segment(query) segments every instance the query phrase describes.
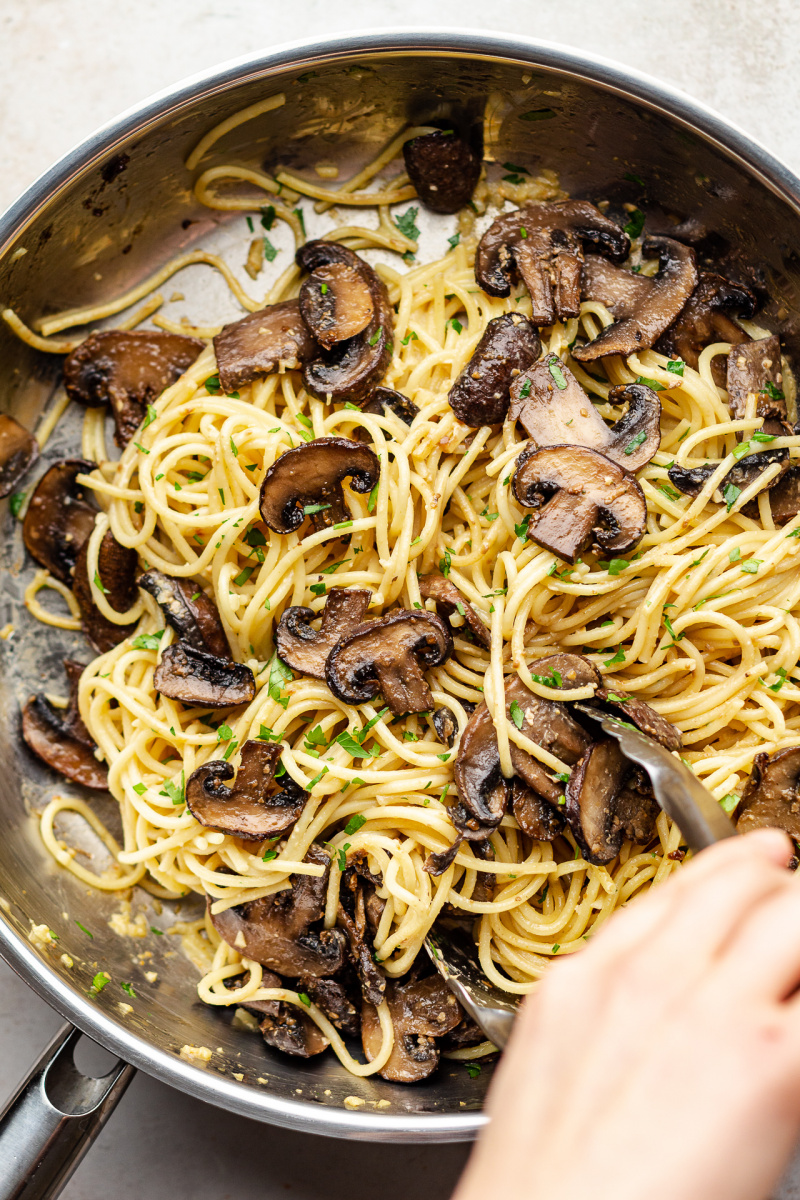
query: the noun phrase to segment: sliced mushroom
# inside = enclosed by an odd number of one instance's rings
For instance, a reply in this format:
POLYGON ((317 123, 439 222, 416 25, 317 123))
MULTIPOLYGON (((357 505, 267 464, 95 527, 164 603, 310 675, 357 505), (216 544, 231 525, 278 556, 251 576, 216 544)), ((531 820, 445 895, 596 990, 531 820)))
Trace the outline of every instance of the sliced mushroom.
POLYGON ((601 687, 596 690, 594 700, 609 707, 613 713, 618 715, 671 751, 679 751, 682 747, 682 737, 680 731, 670 722, 644 701, 633 696, 623 694, 601 687))
POLYGON ((347 263, 336 261, 322 264, 311 272, 300 289, 299 300, 301 314, 312 335, 325 351, 330 351, 336 345, 361 333, 371 321, 374 314, 374 304, 371 291, 363 271, 347 263))
POLYGON ((644 844, 653 836, 658 808, 651 796, 625 787, 626 782, 632 771, 631 765, 622 753, 616 740, 609 738, 596 742, 590 746, 572 772, 566 788, 566 815, 579 846, 590 862, 600 865, 610 862, 618 854, 625 836, 644 844))
POLYGON ((422 204, 431 211, 442 214, 453 214, 468 204, 480 177, 481 159, 471 146, 453 133, 438 130, 407 141, 402 147, 406 170, 422 204))
POLYGON ((433 600, 451 624, 453 616, 457 614, 463 618, 476 643, 488 651, 490 644, 490 632, 475 610, 451 581, 440 574, 432 574, 419 578, 420 594, 424 600, 433 600))
POLYGON ((245 665, 208 654, 179 641, 164 650, 153 675, 153 685, 157 691, 171 699, 180 701, 187 705, 205 708, 227 708, 249 703, 255 697, 255 681, 252 670, 245 665))
POLYGON ((558 810, 544 800, 519 778, 513 778, 511 785, 511 804, 513 814, 523 832, 536 840, 551 842, 562 832, 564 822, 558 810))
POLYGON ((343 966, 345 938, 340 930, 313 929, 323 917, 330 865, 329 854, 313 842, 303 860, 326 868, 321 876, 297 875, 292 877, 292 886, 263 898, 210 915, 212 923, 224 941, 246 957, 288 978, 306 977, 323 978, 335 975, 343 966))
POLYGON ((310 622, 320 615, 308 607, 294 606, 286 609, 281 617, 275 636, 276 649, 280 658, 295 670, 313 678, 324 680, 326 659, 336 642, 353 632, 365 616, 372 594, 371 590, 351 588, 332 588, 326 598, 319 630, 312 629, 310 622))
POLYGON ((13 418, 6 414, 0 414, 0 499, 12 493, 17 484, 39 457, 39 446, 36 438, 13 418))
POLYGON ((96 747, 80 715, 78 704, 78 685, 85 666, 73 660, 65 660, 64 664, 70 686, 69 703, 66 709, 57 709, 42 694, 31 697, 22 710, 22 736, 29 748, 48 765, 65 777, 85 787, 95 790, 108 790, 108 768, 95 757, 96 747))
MULTIPOLYGON (((768 500, 772 517, 776 525, 784 525, 800 512, 800 467, 790 465, 788 470, 778 478, 775 486, 768 490, 768 500)), ((759 518, 759 506, 758 497, 755 497, 741 509, 743 514, 754 519, 759 518)))
POLYGON ((567 444, 584 446, 597 450, 629 472, 635 472, 648 463, 659 449, 661 405, 656 393, 649 387, 637 383, 611 388, 608 399, 610 403, 620 405, 628 402, 628 411, 612 426, 607 425, 569 368, 555 354, 549 354, 513 380, 508 418, 519 422, 537 447, 567 444))
POLYGON ((302 317, 298 300, 294 299, 281 302, 250 314, 238 321, 225 325, 213 340, 221 390, 230 393, 258 378, 279 370, 294 369, 311 360, 319 353, 319 348, 302 317))
POLYGON ((794 746, 770 754, 760 753, 755 756, 752 771, 741 800, 737 822, 737 830, 742 834, 758 828, 770 827, 784 829, 796 842, 800 840, 800 746, 794 746))
POLYGON ((494 296, 509 296, 512 278, 520 274, 530 293, 533 325, 544 326, 578 316, 580 310, 583 243, 589 242, 601 253, 617 261, 623 261, 631 247, 627 235, 593 205, 584 201, 571 200, 549 204, 532 203, 498 218, 482 237, 478 247, 475 265, 476 280, 485 291, 494 296))
POLYGON ((647 508, 643 492, 636 480, 618 465, 598 452, 585 447, 561 444, 534 451, 526 450, 518 458, 513 480, 514 495, 522 506, 533 510, 528 527, 528 537, 572 564, 587 547, 605 559, 634 550, 645 532, 647 508))
POLYGON ((649 299, 653 286, 652 278, 629 270, 597 255, 587 255, 583 262, 581 291, 584 298, 601 302, 617 320, 631 317, 649 299))
POLYGON ((765 433, 781 436, 791 432, 791 428, 786 424, 787 414, 786 402, 782 386, 783 381, 780 342, 777 334, 766 338, 735 346, 729 353, 727 371, 728 402, 733 420, 743 419, 747 415, 763 417, 762 428, 765 433))
POLYGON ((345 504, 342 483, 347 478, 351 479, 350 488, 359 493, 369 493, 377 484, 380 473, 379 460, 373 451, 358 441, 337 437, 325 437, 301 445, 282 454, 268 470, 261 487, 260 512, 265 524, 275 532, 286 534, 300 527, 308 510, 315 530, 331 526, 349 518, 350 514, 345 504))
MULTIPOLYGON (((692 368, 697 368, 700 355, 705 347, 715 342, 727 342, 734 346, 750 341, 750 337, 729 314, 736 314, 750 319, 757 309, 757 298, 750 288, 733 282, 714 272, 701 272, 696 288, 674 322, 660 338, 656 348, 664 354, 680 358, 692 368)), ((712 359, 712 370, 719 385, 725 386, 724 370, 719 359, 712 359)))
MULTIPOLYGON (((241 1003, 238 1007, 258 1018, 258 1027, 266 1044, 294 1057, 309 1058, 325 1050, 331 1044, 309 1015, 292 1003, 278 1000, 252 1000, 241 1003)), ((280 977, 271 971, 263 971, 260 986, 266 989, 279 989, 285 986, 280 977)), ((241 987, 250 980, 248 971, 244 976, 234 976, 225 980, 225 986, 231 989, 241 987)), ((301 989, 310 996, 305 981, 301 981, 301 989)))
POLYGON ((92 334, 66 358, 63 369, 66 390, 71 399, 90 407, 110 405, 115 421, 115 440, 122 449, 128 444, 143 420, 147 404, 151 403, 186 371, 204 348, 204 343, 196 339, 158 331, 103 330, 92 334))
POLYGON ((336 1028, 346 1036, 358 1036, 360 1032, 360 1013, 348 996, 346 990, 338 980, 309 977, 302 977, 298 983, 298 989, 306 994, 324 1013, 336 1028))
MULTIPOLYGON (((133 548, 122 546, 108 529, 100 543, 95 580, 100 585, 111 608, 121 613, 130 609, 137 599, 136 575, 138 564, 137 553, 133 548)), ((109 620, 94 603, 88 571, 88 537, 79 553, 73 577, 73 591, 81 613, 82 629, 91 644, 102 654, 112 649, 132 633, 136 623, 120 625, 109 620)))
MULTIPOLYGON (((454 1029, 462 1020, 462 1010, 446 983, 438 975, 404 984, 392 980, 387 983, 387 1001, 394 1028, 395 1040, 389 1060, 378 1073, 384 1078, 393 1082, 414 1083, 428 1077, 439 1064, 439 1052, 435 1039, 454 1029)), ((365 1003, 362 1010, 362 1044, 368 1061, 374 1060, 382 1045, 382 1033, 377 1012, 371 1004, 365 1003)))
POLYGON ((87 500, 85 488, 76 482, 78 475, 91 473, 97 465, 89 460, 75 459, 62 459, 50 466, 37 484, 23 523, 23 539, 28 552, 57 579, 70 586, 79 551, 93 530, 97 511, 87 500))
MULTIPOLYGON (((789 450, 780 449, 766 450, 749 455, 739 460, 728 472, 719 483, 717 490, 722 491, 727 487, 732 485, 741 491, 756 481, 768 467, 775 463, 781 464, 781 472, 764 486, 769 490, 775 487, 790 468, 789 450)), ((716 463, 694 468, 674 466, 668 469, 669 479, 680 492, 692 496, 697 496, 720 464, 716 463)))
POLYGON ((340 892, 337 922, 343 929, 347 938, 350 958, 355 968, 364 1000, 378 1006, 383 1000, 386 990, 386 979, 375 962, 373 949, 368 936, 368 924, 366 904, 367 888, 372 893, 372 886, 354 869, 348 868, 344 875, 343 886, 340 892))
POLYGON ((410 427, 421 409, 399 391, 383 387, 376 387, 362 406, 362 411, 381 415, 387 410, 392 412, 405 424, 410 427))
POLYGON ((277 790, 274 775, 280 761, 282 746, 248 739, 241 748, 241 765, 236 773, 229 762, 219 759, 203 764, 192 773, 186 785, 186 803, 193 816, 201 824, 244 839, 260 841, 280 834, 293 827, 303 810, 309 795, 286 774, 282 777, 283 787, 277 790), (227 787, 224 783, 236 774, 234 787, 227 787))
POLYGON ((384 285, 372 268, 353 251, 336 242, 313 240, 302 245, 295 256, 299 267, 313 274, 334 265, 346 267, 359 276, 369 293, 373 310, 368 323, 356 335, 335 343, 334 348, 305 363, 303 370, 304 385, 312 394, 322 399, 339 398, 357 403, 369 394, 383 376, 390 361, 394 326, 393 311, 384 285))
MULTIPOLYGON (((466 1013, 459 1024, 441 1039, 440 1046, 443 1051, 450 1051, 471 1048, 477 1046, 486 1040, 486 1036, 480 1028, 466 1013)), ((485 1057, 482 1061, 486 1061, 485 1057)))
POLYGON ((656 341, 675 320, 697 284, 697 276, 694 253, 691 248, 670 238, 658 236, 646 238, 641 249, 646 256, 657 254, 659 258, 659 271, 652 279, 652 285, 646 294, 641 294, 633 311, 617 320, 586 346, 573 348, 572 355, 577 361, 588 362, 612 354, 628 355, 653 346, 656 341))
POLYGON ((450 708, 445 705, 433 711, 432 718, 435 731, 440 741, 451 748, 458 733, 458 723, 455 716, 450 708))
MULTIPOLYGON (((471 717, 462 735, 454 767, 454 779, 460 803, 451 813, 457 829, 468 840, 483 840, 499 823, 507 808, 509 784, 502 775, 495 725, 484 702, 471 717)), ((545 699, 532 693, 516 675, 505 683, 506 710, 509 720, 522 721, 519 732, 571 765, 577 762, 591 742, 590 736, 572 716, 564 703, 545 699)), ((558 654, 531 663, 531 672, 542 677, 557 679, 559 687, 570 690, 580 687, 600 685, 600 676, 589 661, 578 655, 558 654)), ((516 775, 539 796, 556 808, 563 799, 562 786, 540 763, 512 742, 509 747, 512 766, 516 775)))
POLYGON ((510 387, 515 376, 528 369, 539 357, 541 345, 536 329, 527 318, 517 313, 506 313, 489 321, 471 358, 450 391, 448 401, 458 420, 472 428, 504 422, 510 401, 510 387))
POLYGON ((138 585, 154 597, 162 611, 166 620, 176 631, 182 641, 196 649, 221 658, 231 658, 230 649, 216 604, 197 584, 190 580, 172 577, 156 569, 150 569, 139 577, 138 585))
POLYGON ((400 610, 383 618, 363 624, 336 644, 327 659, 325 675, 329 688, 338 699, 353 705, 371 701, 379 692, 393 715, 430 711, 433 707, 433 698, 422 671, 445 662, 453 650, 452 638, 440 617, 425 611, 400 610))

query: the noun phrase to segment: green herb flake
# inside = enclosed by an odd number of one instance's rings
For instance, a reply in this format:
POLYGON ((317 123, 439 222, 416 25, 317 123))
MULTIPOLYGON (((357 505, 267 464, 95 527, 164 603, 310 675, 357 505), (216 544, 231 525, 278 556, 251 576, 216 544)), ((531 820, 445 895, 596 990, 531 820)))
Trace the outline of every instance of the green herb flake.
POLYGON ((133 998, 136 998, 137 994, 132 984, 128 982, 122 982, 120 985, 121 989, 133 998))
POLYGON ((780 691, 787 677, 787 671, 783 668, 777 668, 775 674, 779 677, 776 683, 770 685, 766 685, 771 692, 776 693, 780 691))
POLYGON ((108 590, 103 584, 100 578, 98 570, 94 572, 94 583, 98 590, 105 594, 108 594, 108 590))
POLYGON ((282 694, 283 685, 293 680, 293 675, 290 668, 279 658, 276 652, 270 661, 270 669, 268 687, 268 695, 285 709, 288 707, 289 697, 282 694))
POLYGON ((530 378, 526 378, 521 388, 519 393, 520 397, 524 399, 528 397, 530 393, 531 387, 531 382, 530 378))
POLYGON ((329 768, 327 766, 322 768, 318 774, 314 776, 307 786, 307 790, 311 791, 324 777, 329 772, 329 768))
POLYGON ((277 858, 278 854, 277 850, 273 849, 268 849, 262 857, 262 862, 268 862, 273 860, 277 858))
POLYGON ((368 339, 368 343, 370 347, 374 347, 378 342, 380 338, 383 331, 382 326, 378 326, 373 335, 368 339))
POLYGON ((243 568, 233 581, 235 586, 243 586, 249 579, 255 569, 255 567, 251 565, 243 568))
POLYGON ((752 440, 762 443, 768 443, 775 440, 775 436, 761 431, 756 431, 750 435, 752 440))
POLYGON ((376 484, 370 492, 367 504, 367 508, 369 513, 373 512, 376 506, 379 488, 379 484, 376 484))
POLYGON ((468 1062, 463 1065, 465 1065, 465 1069, 470 1077, 474 1079, 480 1075, 482 1069, 480 1064, 473 1062, 468 1062))
POLYGON ((75 923, 81 931, 85 934, 92 940, 94 939, 94 935, 79 921, 75 919, 75 923))
POLYGON ((354 814, 347 822, 344 832, 348 835, 354 835, 366 822, 366 817, 361 814, 354 814))
POLYGON ((417 335, 414 331, 410 331, 402 340, 402 345, 406 346, 412 340, 419 340, 417 335))
POLYGON ((305 1006, 310 1008, 311 1001, 308 995, 304 992, 298 992, 298 998, 305 1006))
POLYGON ((667 371, 680 377, 684 376, 685 362, 681 359, 671 359, 666 366, 667 371))
POLYGON ((449 245, 452 251, 457 247, 460 242, 461 233, 457 233, 447 239, 449 245))
POLYGON ((417 241, 420 235, 420 231, 415 224, 419 209, 416 207, 412 207, 402 214, 397 214, 395 221, 396 226, 402 235, 413 241, 417 241))
POLYGON ((331 504, 316 503, 312 504, 306 505, 303 508, 303 513, 305 516, 309 516, 331 508, 331 504))
POLYGON ((463 331, 464 326, 455 318, 451 318, 449 323, 456 333, 459 334, 463 331))
POLYGON ((729 815, 734 811, 739 802, 740 797, 734 793, 728 793, 719 800, 720 807, 729 815))
POLYGON ((325 582, 319 582, 314 584, 310 585, 310 591, 316 596, 325 596, 327 589, 325 582))
POLYGON ((346 559, 338 561, 325 568, 320 571, 321 574, 333 574, 340 566, 345 564, 351 560, 346 558, 346 559))
POLYGON ((673 645, 678 643, 685 635, 685 631, 683 631, 679 634, 676 634, 670 618, 665 615, 664 618, 664 624, 673 640, 673 645))
POLYGON ((204 386, 206 391, 210 394, 215 395, 219 393, 221 389, 219 374, 214 374, 206 379, 204 386))
POLYGON ((638 376, 636 382, 637 384, 645 386, 656 392, 664 390, 664 386, 657 381, 651 378, 642 376, 638 376))
POLYGON ((772 401, 781 401, 785 399, 784 392, 771 381, 766 382, 765 388, 760 390, 759 394, 768 396, 772 401))
POLYGON ((623 178, 628 181, 632 182, 638 185, 639 187, 644 188, 645 186, 643 179, 639 176, 633 173, 628 172, 623 175, 623 178))
POLYGON ((524 713, 516 700, 511 702, 510 710, 510 714, 513 721, 518 730, 522 729, 525 719, 524 713))
POLYGON ((618 646, 613 657, 605 661, 604 665, 607 666, 616 665, 625 661, 625 654, 622 646, 618 646))
POLYGON ((606 569, 609 575, 614 576, 618 575, 630 565, 629 561, 622 558, 612 558, 606 565, 606 569))
POLYGON ((645 221, 645 215, 640 209, 636 208, 629 214, 629 219, 627 223, 623 228, 625 233, 632 239, 638 238, 642 232, 645 221))
POLYGON ((733 449, 732 453, 734 460, 738 460, 750 453, 751 448, 749 440, 740 443, 733 449))
POLYGON ((351 848, 349 843, 345 843, 344 846, 337 850, 337 854, 338 864, 340 872, 344 872, 347 864, 347 856, 346 852, 351 848))
POLYGON ((760 565, 763 565, 763 560, 751 559, 741 564, 741 571, 744 573, 756 574, 760 565))
POLYGON ((303 235, 305 238, 307 235, 304 213, 302 208, 298 206, 293 211, 297 218, 300 224, 303 235))
POLYGON ((110 975, 104 971, 99 971, 93 976, 91 992, 98 995, 110 981, 110 975))
POLYGON ((736 502, 741 494, 741 489, 730 483, 725 486, 723 490, 723 497, 727 507, 729 513, 736 502))
POLYGON ((567 387, 567 381, 564 375, 562 365, 559 360, 554 358, 548 364, 548 369, 559 390, 565 390, 567 387))
POLYGON ((134 648, 146 650, 158 650, 161 639, 166 631, 163 629, 152 634, 141 634, 134 638, 132 644, 134 648))
POLYGON ((141 429, 145 429, 156 420, 158 414, 156 407, 148 403, 146 410, 146 416, 141 429))
POLYGON ((528 529, 530 518, 530 514, 524 518, 523 521, 514 525, 515 534, 518 539, 523 542, 528 538, 528 529))
POLYGON ((632 455, 637 448, 646 440, 646 431, 642 430, 637 432, 624 449, 624 454, 628 456, 632 455))
POLYGON ((442 574, 445 578, 449 577, 451 569, 451 553, 449 549, 445 549, 443 556, 439 561, 439 568, 442 574))
POLYGON ((150 926, 150 932, 157 936, 162 936, 164 935, 163 931, 154 926, 150 926))

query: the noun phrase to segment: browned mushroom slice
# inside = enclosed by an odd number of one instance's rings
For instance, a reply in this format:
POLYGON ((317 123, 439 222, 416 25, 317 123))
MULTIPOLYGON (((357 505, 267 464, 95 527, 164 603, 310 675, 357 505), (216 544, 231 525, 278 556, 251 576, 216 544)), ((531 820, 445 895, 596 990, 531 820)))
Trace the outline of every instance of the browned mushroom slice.
POLYGON ((657 741, 671 751, 681 750, 682 738, 680 731, 670 722, 644 701, 636 697, 620 693, 601 687, 596 690, 594 700, 610 707, 613 713, 617 714, 643 732, 657 741))
MULTIPOLYGON (((692 368, 697 368, 700 355, 705 347, 715 342, 726 342, 734 346, 750 341, 750 337, 729 314, 736 314, 750 319, 757 309, 757 298, 750 289, 742 284, 734 283, 716 273, 700 272, 698 285, 674 322, 660 338, 656 347, 661 353, 680 358, 692 368)), ((719 358, 712 359, 712 370, 719 385, 725 386, 724 369, 719 358)))
MULTIPOLYGON (((462 735, 454 767, 454 779, 462 811, 452 810, 451 815, 458 830, 468 840, 483 840, 500 822, 508 804, 508 781, 502 777, 495 725, 484 702, 472 715, 462 735)), ((532 693, 516 675, 505 683, 506 709, 509 719, 522 720, 521 733, 571 765, 577 762, 590 743, 590 736, 574 719, 564 703, 544 699, 532 693)), ((531 672, 549 685, 571 690, 583 686, 599 686, 600 676, 590 662, 579 655, 557 654, 531 664, 531 672)), ((512 743, 509 749, 513 769, 526 785, 556 808, 564 798, 561 785, 537 760, 512 743)))
MULTIPOLYGON (((109 529, 100 542, 95 580, 102 589, 111 608, 121 613, 131 608, 137 599, 136 576, 138 563, 136 550, 119 544, 109 529)), ((120 625, 109 620, 99 609, 94 601, 88 573, 88 537, 79 553, 74 573, 73 589, 81 614, 83 632, 99 653, 105 653, 129 636, 135 627, 135 623, 120 625)))
POLYGON ((189 580, 169 576, 156 569, 150 569, 139 577, 138 584, 154 597, 162 610, 167 621, 176 631, 182 641, 194 648, 222 658, 231 658, 230 649, 216 604, 201 589, 199 585, 189 580))
POLYGON ((800 746, 780 750, 770 755, 762 753, 755 755, 752 771, 741 800, 736 827, 741 834, 755 829, 769 827, 784 829, 796 842, 800 840, 800 746))
POLYGON ((517 313, 506 313, 489 321, 471 358, 449 393, 448 402, 459 421, 473 428, 504 422, 510 401, 510 386, 516 375, 528 369, 539 357, 541 345, 537 331, 527 318, 517 313))
MULTIPOLYGON (((400 985, 392 979, 387 986, 387 1000, 394 1028, 394 1043, 389 1060, 378 1073, 384 1078, 393 1082, 414 1083, 427 1078, 439 1064, 439 1052, 435 1039, 455 1028, 462 1020, 462 1010, 446 983, 438 975, 400 985)), ((382 1033, 377 1013, 372 1005, 365 1002, 362 1011, 362 1044, 368 1061, 375 1060, 382 1043, 382 1033)))
POLYGON ((300 310, 305 323, 324 350, 329 351, 336 345, 361 333, 371 321, 374 313, 373 298, 363 271, 343 262, 329 262, 316 268, 303 283, 299 296, 300 310))
POLYGON ((587 394, 567 366, 555 354, 545 356, 512 382, 509 420, 517 419, 537 447, 564 444, 574 444, 595 449, 630 472, 635 472, 651 460, 659 448, 661 405, 656 393, 644 384, 634 384, 612 387, 608 399, 611 404, 628 404, 628 411, 612 426, 607 426, 587 394))
POLYGON ((291 828, 302 813, 308 796, 287 774, 283 776, 283 787, 277 791, 274 776, 282 751, 282 746, 247 740, 241 748, 241 764, 237 773, 228 762, 221 759, 202 764, 192 774, 186 784, 186 803, 192 814, 201 824, 244 839, 261 840, 273 837, 291 828), (224 783, 236 774, 234 787, 227 787, 224 783))
MULTIPOLYGON (((311 1017, 293 1003, 276 1000, 251 1000, 238 1005, 259 1019, 259 1029, 266 1044, 294 1057, 309 1058, 324 1051, 330 1043, 311 1017)), ((276 973, 263 971, 260 987, 267 989, 284 988, 284 983, 276 973)), ((249 972, 244 976, 233 977, 225 981, 226 987, 233 988, 240 987, 249 980, 249 972)), ((306 980, 302 982, 302 990, 310 996, 306 980)))
POLYGON ((409 140, 404 144, 403 153, 407 172, 422 204, 431 211, 442 214, 454 214, 469 203, 481 173, 481 158, 469 144, 454 134, 438 130, 409 140))
POLYGON ((519 778, 513 778, 511 785, 511 804, 513 814, 523 832, 537 840, 551 842, 561 833, 564 822, 557 809, 543 799, 519 778))
POLYGON ((0 498, 7 496, 39 457, 39 446, 36 438, 13 418, 5 414, 0 414, 0 498))
POLYGON ((646 295, 642 295, 633 311, 617 320, 589 344, 572 349, 573 358, 581 362, 588 362, 612 354, 628 355, 652 346, 676 318, 696 286, 697 280, 694 253, 691 248, 670 238, 658 236, 647 238, 643 244, 643 253, 648 256, 657 254, 659 258, 659 271, 652 279, 652 285, 646 295))
POLYGON ((343 480, 350 478, 350 488, 359 493, 369 493, 378 482, 380 471, 379 460, 373 451, 359 442, 339 437, 325 437, 301 445, 282 454, 268 470, 261 487, 260 512, 265 524, 275 532, 286 534, 300 527, 306 515, 310 515, 315 530, 331 526, 349 518, 342 487, 343 480))
MULTIPOLYGON (((450 1051, 471 1048, 477 1046, 486 1040, 486 1036, 480 1028, 466 1013, 459 1024, 441 1039, 440 1046, 442 1051, 450 1051)), ((486 1057, 481 1060, 486 1062, 486 1057)))
POLYGON ((206 708, 226 708, 248 703, 255 697, 255 682, 252 670, 245 665, 211 655, 180 642, 169 646, 164 651, 153 675, 153 687, 163 695, 188 705, 206 708))
MULTIPOLYGON (((443 874, 454 862, 465 835, 461 832, 452 844, 443 851, 439 852, 432 852, 426 857, 423 868, 428 874, 437 877, 443 874)), ((487 827, 483 837, 488 837, 493 831, 487 827)), ((466 820, 466 811, 463 818, 466 820)))
POLYGON ((617 320, 631 317, 650 296, 653 286, 653 279, 631 271, 597 255, 586 255, 583 265, 581 291, 584 298, 601 302, 617 320))
POLYGON ((420 594, 424 600, 433 600, 450 623, 454 615, 459 614, 464 620, 475 641, 482 647, 488 650, 490 645, 490 632, 473 607, 450 580, 439 574, 433 574, 419 578, 420 594))
POLYGON ((325 680, 325 663, 332 648, 341 638, 353 632, 362 621, 369 605, 372 594, 371 590, 351 588, 332 588, 327 596, 319 630, 313 630, 310 623, 320 614, 305 606, 294 606, 286 609, 281 617, 275 636, 276 649, 280 658, 292 668, 312 678, 325 680))
POLYGON ((604 739, 590 746, 572 772, 566 788, 566 815, 576 840, 588 860, 599 865, 610 862, 619 852, 623 839, 628 838, 640 844, 646 844, 654 835, 658 808, 647 780, 623 755, 615 739, 604 739))
POLYGON ((246 957, 288 978, 306 977, 323 978, 335 975, 344 963, 344 935, 337 929, 318 931, 312 928, 320 922, 323 916, 330 864, 329 853, 313 842, 303 860, 326 868, 321 876, 299 875, 292 877, 292 887, 211 916, 211 921, 223 940, 246 957))
POLYGON ((336 242, 312 240, 300 247, 296 255, 297 265, 313 274, 334 264, 346 267, 360 276, 369 293, 373 308, 368 324, 354 336, 342 341, 305 364, 303 370, 304 385, 312 394, 322 399, 337 398, 357 403, 368 395, 383 376, 390 361, 394 326, 394 315, 385 287, 373 269, 353 251, 336 242))
POLYGON ((781 436, 792 431, 786 424, 787 414, 786 402, 782 386, 783 382, 780 343, 777 334, 766 338, 735 346, 728 355, 727 378, 728 400, 732 418, 737 420, 749 415, 763 417, 762 428, 765 433, 781 436))
POLYGON ((63 583, 72 586, 72 576, 80 549, 93 530, 97 510, 86 499, 86 491, 76 480, 78 475, 91 473, 97 465, 89 460, 75 459, 62 459, 50 466, 36 486, 23 523, 23 537, 25 545, 32 557, 63 583))
POLYGON ((380 415, 387 410, 391 411, 406 425, 411 426, 420 409, 411 400, 398 391, 383 387, 376 387, 362 406, 362 411, 380 415))
MULTIPOLYGON (((780 476, 768 493, 769 504, 772 518, 776 525, 784 525, 800 512, 800 467, 790 466, 786 472, 780 476)), ((755 497, 741 509, 743 514, 754 519, 759 518, 759 506, 758 497, 755 497)))
POLYGON ((509 296, 512 278, 521 275, 531 295, 532 321, 537 326, 552 325, 556 319, 565 320, 577 316, 580 310, 583 243, 588 242, 600 252, 617 261, 623 260, 630 250, 629 237, 589 202, 572 200, 550 204, 531 204, 498 218, 482 237, 476 254, 475 272, 477 283, 492 296, 509 296))
POLYGON ((301 978, 298 983, 298 990, 306 994, 323 1012, 337 1029, 347 1036, 357 1036, 360 1032, 360 1013, 350 999, 341 983, 333 979, 320 979, 308 976, 301 978))
POLYGON ((440 741, 451 748, 458 733, 458 723, 454 714, 450 708, 445 705, 433 711, 432 718, 435 731, 440 741))
POLYGON ((184 373, 204 348, 204 343, 196 339, 158 331, 138 331, 104 330, 92 334, 64 361, 64 377, 66 390, 71 399, 88 406, 111 406, 115 422, 115 440, 122 449, 128 444, 145 416, 145 408, 184 373))
MULTIPOLYGON (((763 486, 770 490, 775 487, 790 468, 788 449, 778 449, 761 451, 740 459, 720 481, 717 490, 721 491, 732 485, 741 491, 756 481, 768 467, 775 463, 781 464, 781 472, 763 486)), ((687 468, 676 466, 671 467, 668 472, 669 479, 680 492, 692 496, 698 495, 719 464, 717 463, 694 468, 687 468)), ((757 515, 757 499, 754 507, 757 515)))
POLYGON ((372 888, 349 867, 344 876, 336 922, 344 931, 347 938, 350 957, 360 984, 363 998, 375 1006, 382 1002, 386 989, 386 978, 376 964, 371 942, 368 938, 368 924, 366 903, 368 887, 370 894, 374 894, 372 888))
POLYGON ((423 611, 400 610, 383 618, 363 624, 335 645, 326 662, 326 681, 333 694, 345 703, 358 704, 371 701, 379 692, 393 715, 431 710, 434 702, 422 670, 440 665, 451 655, 453 647, 452 638, 443 622, 434 614, 423 611))
POLYGON ((528 537, 572 564, 587 547, 606 558, 633 550, 645 532, 647 510, 644 495, 637 481, 618 465, 598 452, 585 447, 563 445, 523 452, 518 459, 513 481, 514 496, 522 506, 533 509, 528 527, 528 537))
POLYGON ((299 301, 293 299, 269 306, 223 327, 213 340, 221 389, 227 394, 259 377, 265 376, 280 369, 294 369, 309 361, 320 351, 301 315, 299 301))
POLYGON ((63 776, 83 786, 96 790, 107 790, 107 767, 95 757, 96 747, 80 715, 77 696, 79 681, 85 666, 73 660, 64 660, 70 688, 69 703, 66 709, 57 709, 42 695, 32 696, 22 710, 22 733, 24 741, 35 754, 63 776))

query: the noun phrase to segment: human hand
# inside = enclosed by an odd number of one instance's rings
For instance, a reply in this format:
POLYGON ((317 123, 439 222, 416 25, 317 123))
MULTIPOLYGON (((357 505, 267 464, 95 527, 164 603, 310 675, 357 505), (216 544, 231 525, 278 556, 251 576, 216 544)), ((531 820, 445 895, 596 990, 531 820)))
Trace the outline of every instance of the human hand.
POLYGON ((580 953, 556 963, 522 1009, 489 1094, 490 1123, 479 1141, 453 1200, 612 1200, 759 1200, 770 1195, 800 1135, 800 996, 793 995, 800 982, 800 878, 784 869, 793 851, 788 837, 775 829, 723 841, 702 853, 669 881, 616 915, 580 953))

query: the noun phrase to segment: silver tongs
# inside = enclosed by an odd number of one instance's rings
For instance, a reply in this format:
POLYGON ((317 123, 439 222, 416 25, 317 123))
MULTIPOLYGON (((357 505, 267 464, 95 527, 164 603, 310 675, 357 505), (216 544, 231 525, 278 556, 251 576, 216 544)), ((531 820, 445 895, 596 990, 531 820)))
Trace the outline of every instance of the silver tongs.
MULTIPOLYGON (((624 755, 647 770, 657 803, 678 826, 689 848, 696 853, 722 839, 736 835, 736 828, 718 802, 682 761, 653 739, 633 726, 590 705, 576 704, 577 709, 599 723, 605 733, 617 740, 624 755)), ((510 1036, 520 998, 500 990, 488 981, 470 953, 438 925, 425 938, 425 947, 435 966, 456 996, 460 1004, 491 1042, 500 1049, 504 1048, 510 1036)))

